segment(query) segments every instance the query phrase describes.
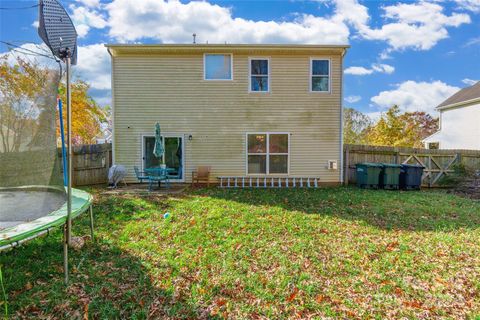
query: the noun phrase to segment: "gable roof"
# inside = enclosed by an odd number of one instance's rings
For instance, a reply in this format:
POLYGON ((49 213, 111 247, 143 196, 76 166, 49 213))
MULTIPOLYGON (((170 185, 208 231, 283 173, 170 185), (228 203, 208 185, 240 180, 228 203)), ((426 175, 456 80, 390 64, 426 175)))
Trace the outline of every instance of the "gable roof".
POLYGON ((437 109, 444 109, 451 106, 458 106, 463 104, 472 100, 480 99, 480 81, 475 84, 469 87, 464 88, 459 91, 453 95, 437 106, 437 109))

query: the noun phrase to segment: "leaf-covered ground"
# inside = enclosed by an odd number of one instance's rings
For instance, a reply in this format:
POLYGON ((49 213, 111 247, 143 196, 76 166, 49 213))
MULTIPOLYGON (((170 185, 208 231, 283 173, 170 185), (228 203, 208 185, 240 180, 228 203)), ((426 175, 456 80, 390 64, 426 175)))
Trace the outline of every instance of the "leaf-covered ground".
MULTIPOLYGON (((124 319, 165 318, 374 318, 383 319, 414 318, 479 319, 480 311, 480 203, 441 192, 397 192, 361 190, 353 188, 333 188, 313 190, 237 190, 203 189, 169 197, 152 194, 115 196, 103 194, 101 189, 95 189, 96 243, 87 242, 82 249, 72 253, 70 263, 73 267, 70 287, 63 286, 61 234, 60 230, 15 250, 2 254, 0 258, 8 300, 9 315, 13 318, 120 318, 124 319), (170 212, 170 218, 163 219, 164 212, 170 212)), ((73 222, 76 235, 88 234, 88 220, 86 215, 73 222)))

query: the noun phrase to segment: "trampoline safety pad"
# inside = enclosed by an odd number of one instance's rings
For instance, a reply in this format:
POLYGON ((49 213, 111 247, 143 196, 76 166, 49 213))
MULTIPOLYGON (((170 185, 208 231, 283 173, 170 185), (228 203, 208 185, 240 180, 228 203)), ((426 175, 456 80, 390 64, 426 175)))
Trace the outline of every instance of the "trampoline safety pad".
MULTIPOLYGON (((25 191, 14 191, 0 192, 0 198, 2 203, 8 207, 2 207, 0 215, 0 250, 12 244, 32 237, 53 227, 60 226, 66 222, 67 214, 67 203, 65 197, 60 194, 54 197, 50 196, 48 202, 43 200, 46 198, 39 192, 25 191)), ((88 193, 84 191, 76 189, 72 189, 72 219, 76 217, 88 209, 92 202, 92 196, 88 193)))

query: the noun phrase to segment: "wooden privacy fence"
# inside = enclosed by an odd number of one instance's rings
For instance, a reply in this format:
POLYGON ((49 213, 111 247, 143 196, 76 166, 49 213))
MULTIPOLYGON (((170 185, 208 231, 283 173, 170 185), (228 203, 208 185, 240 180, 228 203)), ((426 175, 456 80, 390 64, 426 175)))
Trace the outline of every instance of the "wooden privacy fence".
POLYGON ((344 145, 344 178, 345 184, 356 183, 356 172, 355 167, 357 163, 368 162, 376 162, 402 164, 414 164, 421 165, 425 168, 422 178, 422 185, 429 187, 438 187, 441 178, 453 172, 453 165, 462 163, 465 167, 476 170, 480 170, 480 150, 438 150, 400 147, 393 147, 358 145, 344 145))
MULTIPOLYGON (((72 184, 75 186, 79 186, 99 184, 103 184, 108 182, 108 171, 112 163, 112 146, 110 142, 105 144, 80 145, 73 147, 73 175, 72 184)), ((61 149, 59 149, 59 155, 62 156, 61 149)))

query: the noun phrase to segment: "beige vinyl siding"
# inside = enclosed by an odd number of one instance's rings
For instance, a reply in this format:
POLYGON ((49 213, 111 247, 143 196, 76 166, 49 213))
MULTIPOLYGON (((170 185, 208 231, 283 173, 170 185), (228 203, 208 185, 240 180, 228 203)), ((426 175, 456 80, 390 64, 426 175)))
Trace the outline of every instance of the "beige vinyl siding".
MULTIPOLYGON (((246 132, 290 132, 290 176, 319 176, 322 182, 340 182, 340 170, 327 170, 327 160, 337 160, 340 167, 341 66, 341 55, 304 54, 300 55, 269 54, 264 56, 270 58, 270 93, 249 93, 248 55, 225 51, 233 54, 233 81, 203 81, 203 54, 115 55, 113 64, 114 114, 114 151, 116 163, 126 165, 130 174, 128 180, 134 182, 133 165, 142 166, 142 135, 152 135, 156 121, 161 124, 163 134, 184 134, 185 158, 185 178, 189 183, 192 170, 199 165, 212 165, 212 177, 223 175, 246 176, 246 132), (331 59, 331 93, 310 92, 310 61, 311 57, 331 59), (192 141, 187 140, 190 133, 193 137, 192 141)), ((261 52, 256 52, 254 57, 262 57, 261 52)))

